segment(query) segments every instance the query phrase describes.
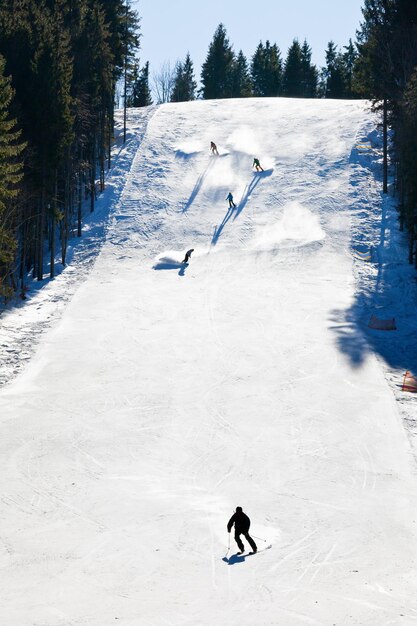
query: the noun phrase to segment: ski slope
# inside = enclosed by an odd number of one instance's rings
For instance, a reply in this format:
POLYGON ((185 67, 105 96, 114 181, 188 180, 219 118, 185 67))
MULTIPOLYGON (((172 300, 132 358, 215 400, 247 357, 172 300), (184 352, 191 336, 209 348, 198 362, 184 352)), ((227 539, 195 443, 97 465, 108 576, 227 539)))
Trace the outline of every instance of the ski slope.
MULTIPOLYGON (((357 284, 352 248, 358 205, 366 197, 371 211, 379 183, 355 146, 375 133, 375 119, 363 101, 249 99, 165 105, 134 116, 133 126, 147 115, 142 134, 128 145, 110 202, 106 236, 95 262, 40 342, 24 371, 0 392, 0 541, 1 623, 10 626, 206 626, 388 625, 417 623, 416 494, 415 464, 394 395, 386 381, 379 358, 368 348, 358 360, 340 336, 352 338, 356 330, 343 314, 355 304, 357 284), (259 550, 272 543, 270 550, 226 562, 236 552, 233 535, 229 552, 226 524, 238 504, 250 517, 259 550), (231 190, 238 208, 229 213, 225 197, 231 190), (250 166, 257 156, 266 172, 257 175, 250 166), (195 248, 189 266, 181 265, 185 250, 195 248), (220 157, 209 155, 210 140, 216 141, 220 157)), ((20 312, 13 311, 7 319, 10 325, 20 312)))

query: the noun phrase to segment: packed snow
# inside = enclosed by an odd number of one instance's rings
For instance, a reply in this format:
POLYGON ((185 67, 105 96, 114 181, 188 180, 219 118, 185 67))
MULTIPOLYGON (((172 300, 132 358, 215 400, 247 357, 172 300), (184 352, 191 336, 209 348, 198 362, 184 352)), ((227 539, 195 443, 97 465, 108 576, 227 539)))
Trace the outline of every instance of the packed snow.
POLYGON ((130 112, 128 143, 117 149, 106 189, 80 241, 74 243, 70 262, 55 280, 30 286, 26 302, 10 307, 0 318, 0 382, 1 509, 0 518, 1 623, 10 626, 188 626, 405 625, 417 622, 415 395, 400 392, 402 374, 417 367, 415 271, 407 265, 405 234, 399 233, 393 199, 380 195, 381 153, 376 118, 362 101, 248 99, 171 104, 130 112), (240 554, 225 526, 238 505, 249 515, 258 555, 240 554), (385 332, 367 328, 371 315, 396 318, 398 331, 385 332), (256 156, 265 170, 257 174, 252 168, 256 156), (216 141, 220 156, 210 154, 210 140, 216 141), (233 193, 236 209, 228 209, 227 193, 233 193), (195 249, 188 264, 182 263, 186 250, 195 249))

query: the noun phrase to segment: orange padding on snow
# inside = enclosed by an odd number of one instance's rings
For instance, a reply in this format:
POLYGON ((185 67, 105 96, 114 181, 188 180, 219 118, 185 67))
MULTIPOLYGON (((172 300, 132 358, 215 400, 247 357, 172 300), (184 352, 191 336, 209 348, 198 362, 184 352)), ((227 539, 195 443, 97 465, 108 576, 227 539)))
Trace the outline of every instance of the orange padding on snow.
POLYGON ((372 315, 368 324, 369 328, 380 330, 397 330, 395 318, 385 319, 380 319, 373 315, 372 315))
POLYGON ((413 376, 408 370, 404 375, 403 383, 402 387, 402 391, 407 391, 417 393, 417 377, 413 376))
POLYGON ((365 261, 371 261, 372 259, 372 255, 370 251, 366 252, 361 252, 357 250, 354 250, 354 256, 359 259, 365 261))

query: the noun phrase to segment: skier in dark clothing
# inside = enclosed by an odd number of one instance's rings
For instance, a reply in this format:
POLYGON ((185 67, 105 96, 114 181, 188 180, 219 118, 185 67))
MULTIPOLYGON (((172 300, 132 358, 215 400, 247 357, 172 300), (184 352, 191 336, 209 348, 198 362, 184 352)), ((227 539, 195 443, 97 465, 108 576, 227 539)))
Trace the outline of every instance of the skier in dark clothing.
POLYGON ((191 255, 194 250, 195 249, 191 249, 186 252, 184 260, 183 259, 182 263, 188 263, 188 262, 191 257, 191 255))
POLYGON ((249 536, 250 521, 249 517, 243 512, 242 508, 238 506, 235 513, 230 519, 227 525, 227 529, 230 534, 233 524, 235 528, 235 540, 239 548, 239 554, 244 553, 244 546, 242 541, 239 535, 243 535, 250 545, 252 549, 252 553, 257 553, 257 547, 253 539, 249 536))
POLYGON ((211 152, 216 155, 220 155, 219 154, 216 144, 212 141, 211 140, 210 148, 211 152))
POLYGON ((234 208, 236 208, 236 204, 234 203, 233 196, 231 192, 230 191, 228 195, 225 199, 229 201, 229 209, 234 208))
POLYGON ((254 158, 253 165, 256 169, 256 171, 264 171, 264 170, 260 164, 260 162, 258 158, 254 158))

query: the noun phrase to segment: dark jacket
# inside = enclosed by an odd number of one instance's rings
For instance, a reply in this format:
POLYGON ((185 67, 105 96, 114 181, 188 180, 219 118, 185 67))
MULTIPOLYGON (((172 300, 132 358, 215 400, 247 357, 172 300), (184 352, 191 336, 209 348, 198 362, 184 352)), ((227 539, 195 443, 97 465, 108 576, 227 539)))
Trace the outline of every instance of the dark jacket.
POLYGON ((234 514, 230 519, 227 525, 228 532, 230 532, 234 523, 236 533, 248 533, 250 526, 250 519, 244 512, 234 513, 234 514))

